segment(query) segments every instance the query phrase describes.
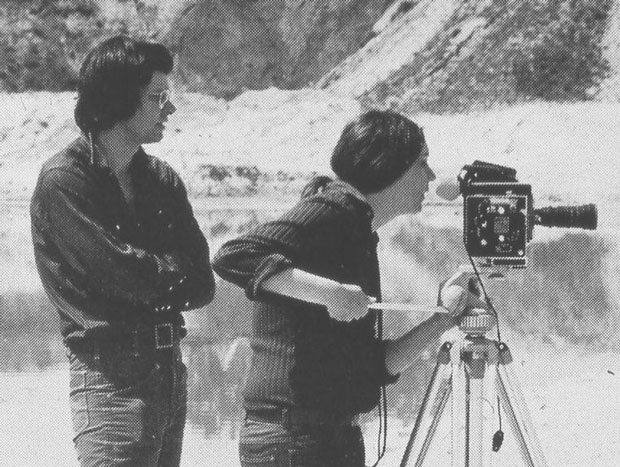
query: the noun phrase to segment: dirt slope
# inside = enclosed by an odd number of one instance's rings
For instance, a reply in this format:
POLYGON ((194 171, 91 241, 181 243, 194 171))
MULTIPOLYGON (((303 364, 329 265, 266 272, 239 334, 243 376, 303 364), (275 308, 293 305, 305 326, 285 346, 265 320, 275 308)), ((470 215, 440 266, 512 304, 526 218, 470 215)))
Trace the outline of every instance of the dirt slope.
POLYGON ((591 2, 512 0, 497 1, 421 0, 412 4, 408 11, 388 24, 380 35, 327 74, 316 84, 320 87, 353 95, 370 105, 388 106, 411 111, 417 110, 437 112, 470 110, 539 99, 569 101, 588 100, 594 98, 615 100, 612 92, 599 93, 601 83, 615 76, 619 65, 618 2, 610 0, 591 2))
POLYGON ((166 43, 176 55, 175 83, 184 90, 202 92, 229 100, 247 90, 259 90, 274 86, 283 89, 299 89, 313 85, 348 94, 370 105, 438 111, 460 111, 540 98, 567 101, 597 99, 617 101, 620 40, 619 0, 286 0, 27 0, 0 0, 0 91, 73 90, 80 62, 93 44, 118 32, 166 43))
POLYGON ((300 88, 316 80, 345 58, 359 49, 368 39, 374 24, 390 4, 391 0, 127 0, 0 0, 0 91, 54 90, 73 90, 79 65, 87 51, 100 40, 118 33, 165 42, 177 55, 176 80, 185 90, 206 92, 217 97, 232 98, 247 89, 262 89, 274 86, 285 89, 300 88))

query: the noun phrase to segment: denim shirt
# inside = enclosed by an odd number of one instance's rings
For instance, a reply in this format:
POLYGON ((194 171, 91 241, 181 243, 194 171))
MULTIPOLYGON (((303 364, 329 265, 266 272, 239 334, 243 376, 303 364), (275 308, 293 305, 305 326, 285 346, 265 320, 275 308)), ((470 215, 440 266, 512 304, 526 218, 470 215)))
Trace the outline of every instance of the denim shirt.
POLYGON ((92 149, 87 139, 81 136, 65 149, 45 162, 41 170, 30 207, 35 260, 45 291, 60 314, 62 332, 66 344, 81 343, 91 338, 107 339, 122 335, 139 325, 167 321, 182 325, 181 311, 201 307, 212 299, 215 285, 209 259, 208 245, 194 217, 182 181, 169 165, 139 149, 129 167, 134 189, 134 209, 129 209, 115 176, 92 149))

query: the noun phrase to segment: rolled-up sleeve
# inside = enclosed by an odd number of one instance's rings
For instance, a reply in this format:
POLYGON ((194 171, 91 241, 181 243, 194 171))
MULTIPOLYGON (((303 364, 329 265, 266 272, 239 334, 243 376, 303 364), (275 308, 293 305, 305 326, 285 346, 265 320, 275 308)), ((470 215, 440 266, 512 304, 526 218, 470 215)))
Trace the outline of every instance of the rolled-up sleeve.
POLYGON ((285 249, 282 244, 278 245, 276 241, 269 241, 261 235, 266 232, 256 232, 256 233, 243 236, 225 243, 216 254, 213 261, 213 268, 222 278, 243 288, 249 300, 255 300, 260 296, 262 283, 270 277, 286 269, 294 266, 294 262, 284 252, 278 252, 279 249, 285 249))
POLYGON ((337 208, 325 203, 302 200, 282 218, 262 225, 244 235, 225 243, 216 254, 213 261, 213 270, 224 279, 245 289, 247 296, 251 299, 259 298, 262 284, 265 280, 283 270, 293 267, 304 269, 312 262, 311 256, 325 253, 316 251, 316 245, 332 245, 342 241, 345 237, 347 230, 343 228, 342 212, 337 208))

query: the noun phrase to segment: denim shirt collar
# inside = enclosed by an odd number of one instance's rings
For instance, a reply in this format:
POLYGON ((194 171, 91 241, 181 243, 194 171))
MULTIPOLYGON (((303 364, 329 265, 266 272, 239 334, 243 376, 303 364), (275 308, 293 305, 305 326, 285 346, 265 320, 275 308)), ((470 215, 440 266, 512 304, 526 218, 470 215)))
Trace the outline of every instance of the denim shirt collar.
MULTIPOLYGON (((106 159, 97 148, 91 138, 87 135, 81 134, 77 141, 77 144, 81 152, 88 155, 88 161, 90 166, 96 169, 111 173, 111 169, 106 159)), ((145 160, 146 154, 141 145, 133 158, 130 167, 130 171, 133 172, 139 168, 145 160)))

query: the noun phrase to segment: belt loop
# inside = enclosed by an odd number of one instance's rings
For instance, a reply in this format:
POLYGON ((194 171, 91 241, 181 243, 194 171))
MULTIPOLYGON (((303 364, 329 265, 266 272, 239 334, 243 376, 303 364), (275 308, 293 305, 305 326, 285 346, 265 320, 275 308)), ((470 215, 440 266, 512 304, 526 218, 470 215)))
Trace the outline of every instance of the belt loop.
POLYGON ((282 418, 281 422, 283 427, 289 431, 292 427, 292 419, 291 415, 290 408, 283 408, 281 414, 282 412, 282 418))
POLYGON ((95 363, 100 361, 101 354, 100 356, 100 347, 99 342, 95 341, 93 345, 94 353, 93 351, 95 363))

